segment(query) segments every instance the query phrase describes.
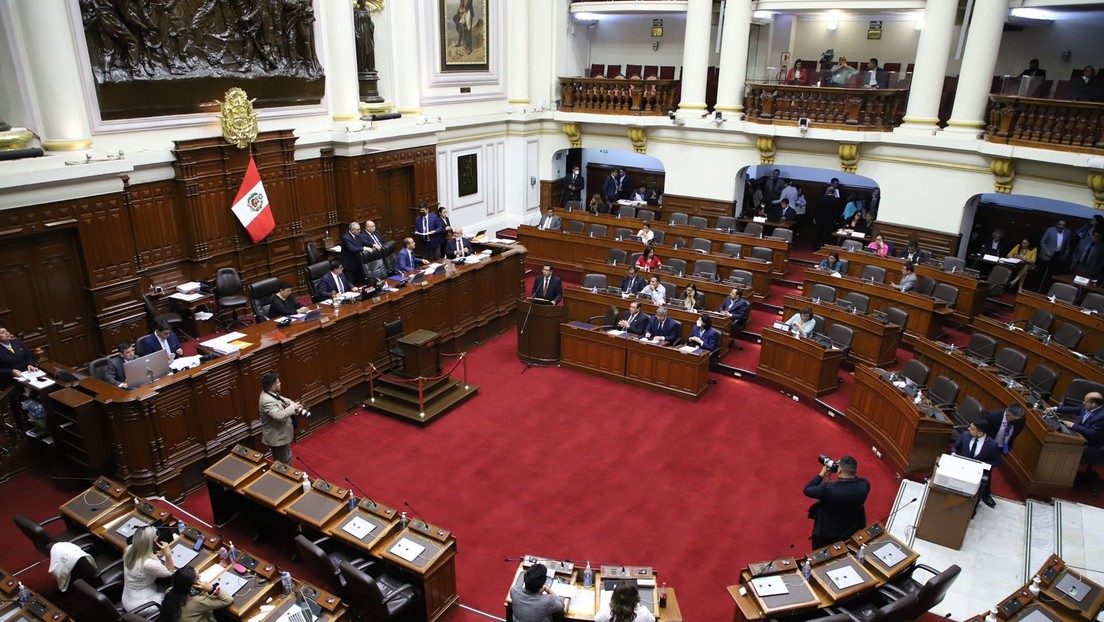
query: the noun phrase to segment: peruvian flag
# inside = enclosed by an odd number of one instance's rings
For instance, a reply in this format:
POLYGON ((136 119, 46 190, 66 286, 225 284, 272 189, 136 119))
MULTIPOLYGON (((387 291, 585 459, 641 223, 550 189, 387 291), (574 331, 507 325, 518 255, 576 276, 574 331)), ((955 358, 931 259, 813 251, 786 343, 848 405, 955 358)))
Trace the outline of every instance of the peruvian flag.
POLYGON ((274 229, 275 225, 271 207, 254 160, 251 154, 245 176, 231 210, 247 230, 254 243, 261 241, 274 229))

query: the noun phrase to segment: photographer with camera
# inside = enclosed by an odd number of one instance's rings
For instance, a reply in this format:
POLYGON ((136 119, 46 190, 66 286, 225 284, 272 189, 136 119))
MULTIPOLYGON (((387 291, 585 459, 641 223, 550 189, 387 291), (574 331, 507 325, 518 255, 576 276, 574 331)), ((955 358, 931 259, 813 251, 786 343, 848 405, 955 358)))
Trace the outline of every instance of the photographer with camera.
POLYGON ((300 416, 310 417, 310 412, 299 403, 282 397, 279 393, 281 386, 277 372, 267 372, 262 377, 262 392, 259 399, 259 405, 262 434, 262 442, 271 449, 274 460, 286 464, 291 464, 292 456, 290 445, 294 437, 295 419, 300 416))
POLYGON ((813 548, 817 549, 847 538, 866 526, 865 503, 870 491, 870 481, 857 476, 857 462, 853 457, 845 456, 836 461, 822 454, 819 459, 823 469, 804 487, 804 496, 819 500, 809 508, 809 515, 814 521, 811 539, 813 548), (825 479, 829 474, 838 472, 838 479, 834 481, 825 479))

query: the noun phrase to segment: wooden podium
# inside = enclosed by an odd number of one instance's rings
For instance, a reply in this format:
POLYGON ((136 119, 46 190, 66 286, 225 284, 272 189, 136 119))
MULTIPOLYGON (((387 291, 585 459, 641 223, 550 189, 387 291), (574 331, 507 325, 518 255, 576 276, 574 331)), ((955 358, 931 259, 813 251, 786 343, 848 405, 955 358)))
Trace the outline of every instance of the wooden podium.
POLYGON ((409 378, 428 377, 434 377, 440 375, 441 371, 438 343, 439 335, 431 331, 420 329, 399 338, 398 342, 404 353, 404 372, 409 378))
POLYGON ((525 297, 519 297, 517 301, 516 318, 518 344, 517 355, 520 360, 531 365, 554 365, 560 361, 560 336, 559 325, 567 321, 567 308, 559 305, 536 303, 525 297))
POLYGON ((978 495, 967 496, 935 486, 933 482, 929 482, 927 498, 918 521, 916 537, 957 550, 961 548, 966 532, 978 501, 978 495))

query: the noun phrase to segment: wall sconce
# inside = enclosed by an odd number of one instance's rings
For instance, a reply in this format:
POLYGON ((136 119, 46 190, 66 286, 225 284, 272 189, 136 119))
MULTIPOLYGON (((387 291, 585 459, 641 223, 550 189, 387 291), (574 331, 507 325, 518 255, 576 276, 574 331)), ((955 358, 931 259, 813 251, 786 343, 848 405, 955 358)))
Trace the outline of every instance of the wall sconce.
POLYGON ((535 186, 537 182, 537 180, 535 176, 531 176, 530 178, 530 182, 531 186, 535 186))

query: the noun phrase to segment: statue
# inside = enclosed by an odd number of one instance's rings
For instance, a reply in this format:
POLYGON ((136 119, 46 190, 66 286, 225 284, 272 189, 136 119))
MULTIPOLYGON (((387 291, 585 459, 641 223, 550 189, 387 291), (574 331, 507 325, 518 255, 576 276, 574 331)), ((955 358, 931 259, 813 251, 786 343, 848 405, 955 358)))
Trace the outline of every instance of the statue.
POLYGON ((367 0, 354 0, 354 26, 356 45, 356 53, 361 102, 374 103, 382 102, 383 98, 379 94, 377 85, 379 77, 375 66, 376 62, 374 48, 374 24, 371 18, 370 11, 371 6, 367 0))

